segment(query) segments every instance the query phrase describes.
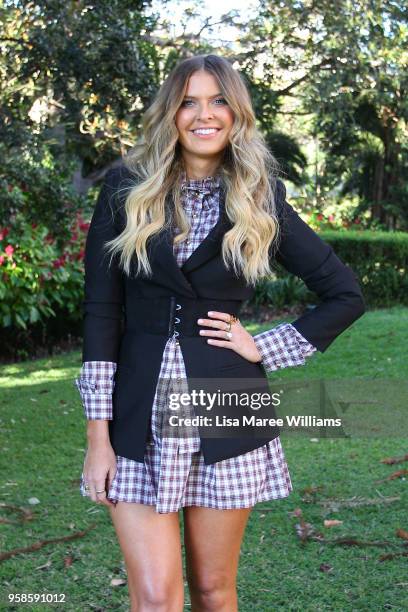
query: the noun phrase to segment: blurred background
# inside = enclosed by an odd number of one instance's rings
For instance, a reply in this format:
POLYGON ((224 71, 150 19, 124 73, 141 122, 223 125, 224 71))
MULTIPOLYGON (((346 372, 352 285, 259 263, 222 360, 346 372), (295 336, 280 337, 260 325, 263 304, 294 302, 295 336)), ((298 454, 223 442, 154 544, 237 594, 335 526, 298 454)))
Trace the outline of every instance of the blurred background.
MULTIPOLYGON (((272 151, 282 166, 290 203, 359 275, 370 308, 408 302, 407 259, 408 198, 407 83, 407 3, 376 1, 299 2, 292 0, 252 3, 228 1, 189 2, 99 1, 95 4, 54 0, 50 2, 1 2, 0 118, 0 308, 1 360, 10 361, 48 354, 77 345, 80 337, 84 242, 97 191, 107 170, 120 160, 138 138, 142 113, 175 63, 191 54, 215 52, 227 56, 246 78, 260 126, 272 151)), ((281 307, 311 302, 303 284, 283 274, 260 284, 253 306, 281 307)))

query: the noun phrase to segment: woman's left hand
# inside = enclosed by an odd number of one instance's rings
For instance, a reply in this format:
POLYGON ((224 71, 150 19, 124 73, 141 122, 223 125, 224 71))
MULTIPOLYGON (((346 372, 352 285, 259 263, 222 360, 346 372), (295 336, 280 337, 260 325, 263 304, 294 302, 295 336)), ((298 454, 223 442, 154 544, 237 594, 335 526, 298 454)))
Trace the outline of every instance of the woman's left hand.
POLYGON ((250 362, 260 362, 262 358, 258 350, 251 334, 249 334, 239 321, 231 323, 231 330, 232 336, 230 340, 226 334, 228 327, 228 323, 230 319, 230 314, 216 311, 211 311, 207 313, 209 318, 197 320, 198 325, 214 328, 212 329, 204 329, 200 330, 200 336, 208 336, 207 342, 212 345, 232 349, 250 362))

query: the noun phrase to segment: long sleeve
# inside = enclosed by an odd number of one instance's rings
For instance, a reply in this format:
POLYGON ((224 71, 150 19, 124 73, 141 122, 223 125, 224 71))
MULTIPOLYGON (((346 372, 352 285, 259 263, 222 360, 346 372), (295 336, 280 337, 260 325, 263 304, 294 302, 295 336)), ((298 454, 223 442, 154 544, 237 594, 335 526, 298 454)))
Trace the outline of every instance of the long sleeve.
POLYGON ((112 398, 115 382, 114 378, 117 367, 117 364, 113 362, 93 361, 83 363, 80 375, 75 379, 74 383, 80 394, 83 406, 85 417, 89 420, 103 419, 108 420, 112 420, 113 416, 112 407, 112 398))
POLYGON ((276 253, 270 253, 286 270, 302 279, 310 291, 316 293, 321 302, 313 309, 307 312, 291 323, 304 338, 320 352, 324 352, 334 340, 365 312, 365 304, 361 288, 353 270, 342 262, 329 244, 322 240, 302 219, 286 200, 286 188, 283 182, 278 178, 277 183, 276 204, 281 230, 281 236, 276 253))
POLYGON ((312 345, 289 323, 283 323, 271 329, 253 336, 254 341, 262 358, 262 364, 267 372, 271 372, 281 368, 303 365, 306 363, 306 358, 312 355, 317 349, 312 345))
POLYGON ((84 264, 85 268, 83 311, 83 324, 82 369, 80 375, 73 381, 80 394, 86 419, 112 419, 112 396, 115 382, 114 378, 117 366, 119 347, 122 333, 124 292, 123 287, 123 274, 118 265, 117 257, 113 257, 110 265, 111 256, 104 248, 104 243, 120 234, 115 215, 115 200, 119 183, 122 177, 121 167, 109 170, 106 175, 97 200, 86 240, 84 264))
POLYGON ((85 280, 83 308, 83 342, 82 361, 102 361, 119 362, 118 354, 122 331, 122 325, 124 318, 124 275, 118 264, 118 254, 111 258, 111 254, 104 248, 105 242, 114 238, 120 233, 115 215, 115 201, 117 197, 117 191, 122 174, 120 167, 108 171, 97 200, 86 240, 84 264, 85 270, 85 280))

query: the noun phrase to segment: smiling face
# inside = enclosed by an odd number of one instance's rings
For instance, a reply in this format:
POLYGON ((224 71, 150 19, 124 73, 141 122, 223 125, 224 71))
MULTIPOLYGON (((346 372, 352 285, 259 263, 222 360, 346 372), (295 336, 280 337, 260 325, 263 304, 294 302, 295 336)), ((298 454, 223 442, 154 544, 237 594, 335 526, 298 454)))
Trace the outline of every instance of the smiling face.
POLYGON ((223 152, 229 141, 229 135, 234 122, 234 114, 220 92, 220 88, 214 76, 208 72, 199 70, 191 75, 184 99, 175 116, 175 123, 179 133, 179 141, 182 148, 182 154, 187 167, 193 168, 197 165, 205 170, 204 165, 208 164, 208 168, 216 168, 223 156, 223 152))

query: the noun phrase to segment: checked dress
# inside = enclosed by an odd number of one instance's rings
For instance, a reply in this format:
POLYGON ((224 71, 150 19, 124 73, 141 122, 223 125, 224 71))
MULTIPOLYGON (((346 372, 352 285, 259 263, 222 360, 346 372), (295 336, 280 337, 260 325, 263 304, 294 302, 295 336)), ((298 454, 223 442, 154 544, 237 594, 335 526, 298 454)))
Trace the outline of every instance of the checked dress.
MULTIPOLYGON (((177 512, 181 507, 194 505, 222 509, 251 507, 259 502, 287 497, 293 488, 279 436, 260 447, 239 456, 206 465, 200 447, 200 438, 196 426, 181 428, 177 437, 163 437, 161 433, 170 393, 187 391, 187 377, 182 353, 175 333, 168 339, 163 352, 161 367, 152 408, 149 437, 143 463, 117 455, 117 468, 113 480, 108 483, 107 498, 115 502, 120 501, 153 505, 158 513, 177 512)), ((174 246, 174 254, 180 267, 205 238, 218 220, 220 178, 218 174, 201 179, 187 179, 185 172, 182 178, 182 203, 192 226, 187 240, 174 246)), ((304 365, 307 357, 317 350, 289 323, 283 323, 267 331, 253 336, 266 371, 270 372, 285 367, 304 365)), ((102 361, 83 362, 81 373, 74 381, 81 397, 86 419, 112 419, 112 396, 117 363, 102 361)), ((80 491, 83 496, 89 495, 84 488, 84 475, 82 471, 80 491)), ((186 406, 184 416, 194 416, 186 406)), ((180 232, 176 226, 174 236, 180 232)))

